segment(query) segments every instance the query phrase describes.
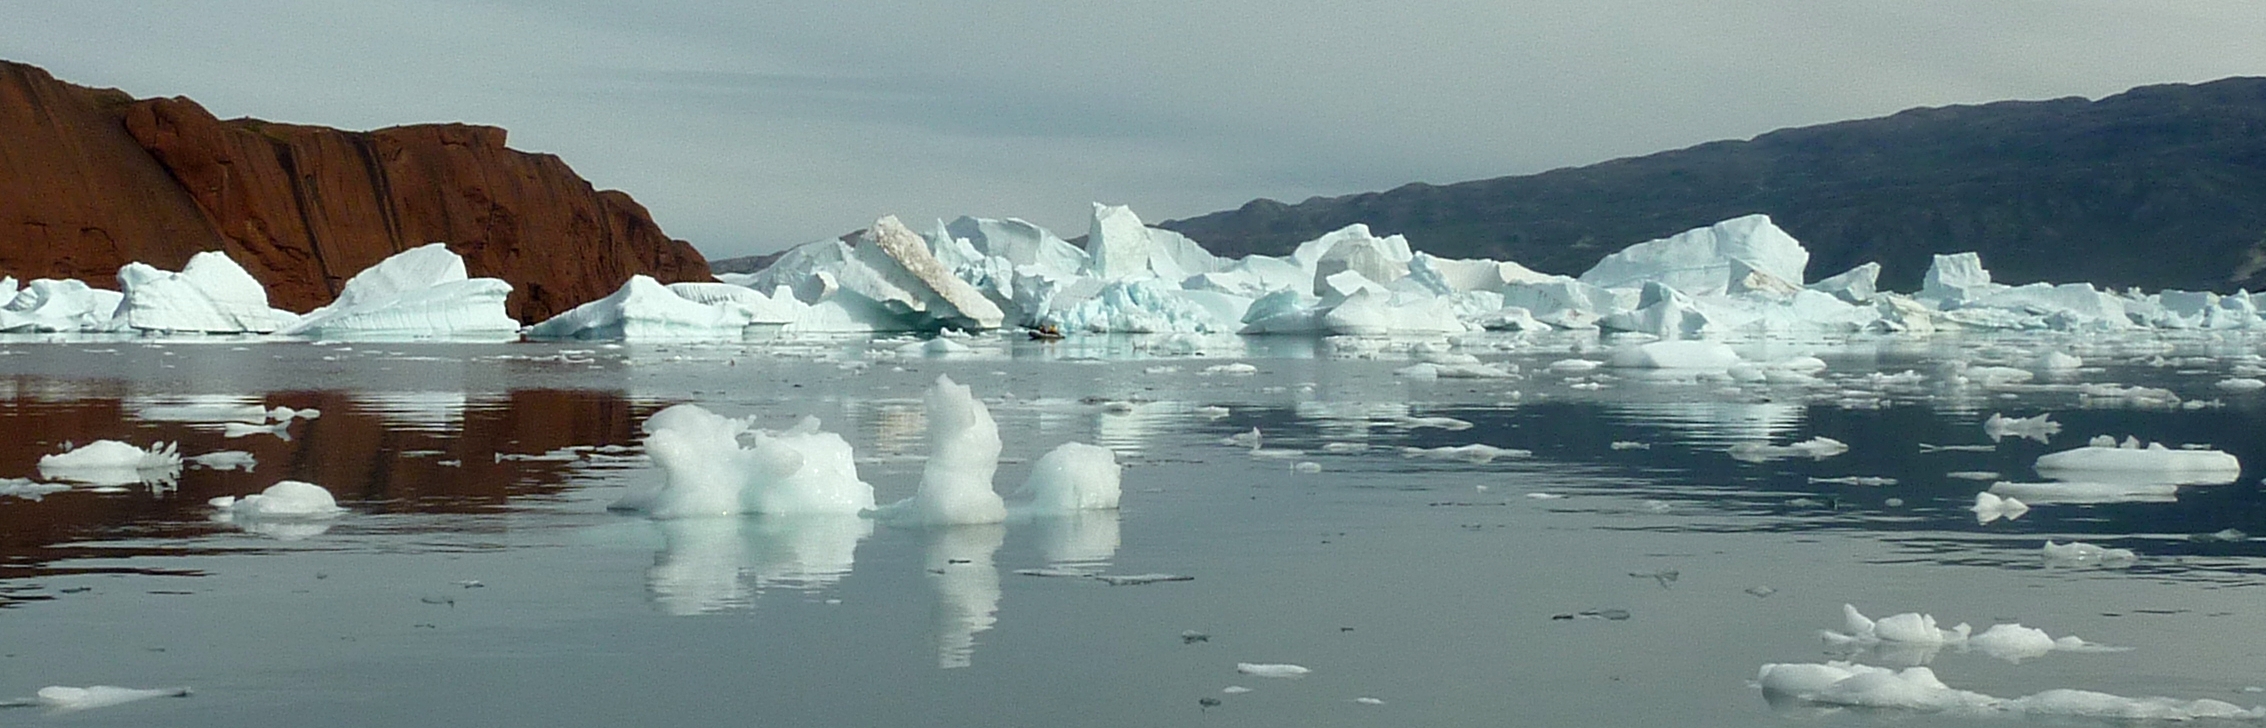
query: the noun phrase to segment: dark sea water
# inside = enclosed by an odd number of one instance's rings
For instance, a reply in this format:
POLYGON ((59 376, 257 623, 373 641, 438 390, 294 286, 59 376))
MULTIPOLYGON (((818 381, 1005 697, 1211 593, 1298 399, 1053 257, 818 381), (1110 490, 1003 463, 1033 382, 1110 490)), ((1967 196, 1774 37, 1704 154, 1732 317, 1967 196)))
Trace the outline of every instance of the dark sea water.
POLYGON ((1953 725, 2040 722, 2018 716, 1846 710, 1766 698, 1752 683, 1761 664, 1846 659, 1896 667, 1924 663, 1952 687, 2010 698, 2057 688, 2266 705, 2265 539, 2263 395, 2219 389, 2222 379, 2258 376, 2260 341, 2243 335, 2152 334, 2115 337, 1976 336, 1739 344, 1754 361, 1812 354, 1828 364, 1815 380, 1756 383, 1622 370, 1551 374, 1552 361, 1610 356, 1595 338, 1471 339, 1459 350, 1521 372, 1506 379, 1420 379, 1396 374, 1427 348, 1389 340, 1096 338, 1044 344, 996 336, 948 358, 898 354, 899 341, 772 340, 730 345, 18 341, 0 344, 0 477, 39 480, 39 456, 98 439, 178 443, 181 454, 249 452, 251 471, 190 466, 139 483, 0 498, 0 700, 55 686, 191 687, 193 694, 75 712, 0 708, 0 723, 95 725, 1685 725, 1953 725), (606 508, 630 488, 663 477, 641 454, 639 421, 684 401, 781 429, 810 414, 857 447, 860 474, 885 502, 911 495, 928 449, 921 394, 940 373, 973 386, 998 421, 1007 447, 996 486, 1011 491, 1040 454, 1070 439, 1111 446, 1125 465, 1122 509, 977 527, 903 530, 853 518, 651 519, 606 508), (2038 505, 2018 519, 1979 524, 1969 505, 1991 482, 1950 476, 1978 470, 2034 482, 2033 461, 2101 434, 2226 450, 2246 466, 2234 483, 2180 487, 2173 502, 2038 505), (1844 602, 1873 615, 1930 612, 1946 625, 2015 622, 2129 651, 2047 654, 2013 662, 1963 648, 1857 653, 1825 644, 1817 630, 1841 628, 1844 602), (216 518, 208 498, 253 493, 284 478, 324 485, 349 512, 329 521, 239 524, 216 518), (181 418, 182 408, 246 404, 320 410, 284 431, 229 437, 223 423, 181 418), (2049 348, 2082 356, 2084 369, 2011 385, 1960 384, 1954 363, 2024 367, 2049 348), (1737 443, 1789 444, 1822 435, 1850 446, 1835 457, 1740 461, 1726 452, 1737 443), (2048 563, 2039 548, 2049 539, 2131 549, 2138 561, 2109 566, 2048 563), (1986 438, 1983 420, 2049 413, 2064 429, 2048 441, 1986 438), (1402 451, 1476 443, 1522 451, 1481 463, 1402 451), (2182 404, 2105 397, 2085 384, 2169 389, 2182 404), (1193 576, 1138 586, 1017 571, 1193 576), (1296 680, 1238 674, 1237 663, 1294 663, 1312 670, 1296 680), (1206 371, 1234 361, 1256 366, 1252 375, 1206 371), (1225 441, 1257 428, 1261 449, 1225 441))

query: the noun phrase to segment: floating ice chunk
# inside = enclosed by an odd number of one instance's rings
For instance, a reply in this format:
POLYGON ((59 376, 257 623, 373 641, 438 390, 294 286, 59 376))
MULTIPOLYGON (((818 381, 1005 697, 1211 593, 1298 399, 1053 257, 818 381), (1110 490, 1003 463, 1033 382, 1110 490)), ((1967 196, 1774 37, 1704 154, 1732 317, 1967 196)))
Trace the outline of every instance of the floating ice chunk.
POLYGON ((1782 290, 1800 287, 1810 254, 1793 238, 1777 227, 1765 215, 1750 215, 1691 230, 1672 237, 1638 244, 1608 256, 1579 277, 1581 282, 1605 288, 1636 288, 1647 282, 1658 282, 1693 295, 1714 295, 1750 290, 1782 290))
POLYGON ((1408 429, 1433 428, 1454 431, 1469 429, 1474 426, 1472 422, 1451 417, 1441 416, 1403 416, 1393 420, 1394 425, 1408 429))
POLYGON ((15 497, 33 501, 38 501, 48 494, 69 490, 71 486, 58 483, 38 483, 25 479, 0 478, 0 496, 15 497))
POLYGON ((1172 582, 1193 581, 1195 577, 1191 576, 1165 573, 1145 573, 1120 575, 1110 574, 1098 574, 1092 577, 1111 586, 1133 586, 1172 582))
POLYGON ((2255 378, 2244 377, 2240 378, 2231 378, 2219 381, 2215 386, 2220 390, 2232 392, 2251 392, 2266 389, 2266 380, 2255 378))
POLYGON ((1893 478, 1873 476, 1841 476, 1839 477, 1811 477, 1806 480, 1811 483, 1852 485, 1870 487, 1879 487, 1896 485, 1898 481, 1893 478))
POLYGON ((2117 447, 2094 445, 2045 455, 2038 458, 2035 467, 2041 474, 2064 479, 2097 479, 2101 473, 2119 480, 2142 479, 2153 482, 2189 484, 2213 484, 2233 482, 2241 473, 2240 461, 2232 454, 2210 449, 2169 449, 2158 443, 2141 446, 2136 440, 2117 447))
POLYGON ((2083 363, 2082 358, 2060 351, 2050 351, 2041 355, 2033 364, 2033 370, 2042 373, 2058 373, 2074 371, 2082 367, 2083 363))
POLYGON ((1200 372, 1206 375, 1248 375, 1257 374, 1258 368, 1254 365, 1242 362, 1235 362, 1208 366, 1200 372))
POLYGON ((144 331, 223 333, 268 333, 294 321, 298 315, 270 308, 265 288, 223 251, 205 251, 193 255, 180 273, 167 272, 137 261, 119 269, 117 276, 123 296, 115 314, 128 327, 144 331))
POLYGON ((2031 439, 2042 443, 2050 441, 2051 436, 2059 433, 2062 428, 2061 424, 2051 421, 2049 414, 2041 414, 2033 417, 2017 419, 2007 418, 1995 412, 1984 423, 1984 432, 1996 443, 2009 436, 2031 439))
POLYGON ((1634 441, 1612 441, 1609 446, 1611 450, 1619 451, 1628 450, 1649 450, 1653 446, 1649 443, 1634 441))
POLYGON ((1950 688, 1925 667, 1909 667, 1900 671, 1845 662, 1817 664, 1765 664, 1755 680, 1765 693, 1824 705, 1997 715, 2071 716, 2139 721, 2150 720, 2183 721, 2202 719, 2266 719, 2266 708, 2245 708, 2211 699, 2188 701, 2160 697, 2130 698, 2089 691, 2058 689, 2010 700, 1950 688))
POLYGON ((2114 483, 2059 481, 2030 483, 2002 482, 1993 483, 1986 495, 1994 494, 2032 504, 2088 504, 2138 502, 2175 502, 2178 485, 2167 483, 2114 483))
POLYGON ((1429 448, 1405 447, 1400 450, 1404 457, 1427 457, 1456 460, 1484 464, 1499 458, 1511 458, 1515 459, 1532 457, 1533 453, 1529 450, 1502 448, 1479 443, 1474 443, 1460 446, 1448 446, 1429 448))
POLYGON ((230 450, 225 450, 183 458, 209 470, 231 471, 240 469, 246 472, 252 472, 257 463, 255 457, 249 452, 230 450))
POLYGON ((1381 706, 1386 704, 1384 700, 1378 698, 1377 697, 1357 697, 1353 699, 1354 703, 1362 705, 1375 706, 1381 706))
POLYGON ((1742 361, 1737 353, 1724 343, 1706 341, 1658 341, 1624 348, 1614 351, 1611 366, 1624 368, 1703 370, 1723 370, 1742 361))
POLYGON ((146 450, 126 443, 112 440, 99 440, 61 453, 45 455, 38 461, 41 470, 124 469, 154 469, 177 468, 182 462, 174 443, 157 442, 146 450))
POLYGON ((1117 508, 1121 497, 1121 470, 1114 453, 1109 448, 1070 441, 1057 447, 1037 460, 1027 480, 1015 493, 1032 511, 1040 513, 1069 513, 1084 510, 1117 508))
POLYGON ((223 433, 226 438, 238 438, 252 435, 265 434, 273 435, 286 440, 290 439, 288 431, 291 420, 286 420, 270 424, 249 424, 237 422, 223 423, 223 433))
POLYGON ((1825 293, 1843 301, 1854 304, 1871 304, 1878 294, 1877 281, 1882 266, 1876 262, 1868 262, 1842 273, 1818 281, 1805 286, 1810 290, 1825 293))
POLYGON ((1970 509, 1975 513, 1978 524, 1986 524, 2000 519, 2013 520, 2018 519, 2030 509, 2026 502, 2010 495, 2005 496, 1989 491, 1977 492, 1974 505, 1970 509))
POLYGON ((1551 362, 1547 368, 1550 372, 1564 374, 1579 374, 1594 371, 1602 366, 1601 362, 1585 359, 1574 358, 1572 359, 1563 359, 1551 362))
POLYGON ((895 348, 895 353, 905 356, 947 356, 970 353, 974 350, 966 345, 945 337, 938 337, 923 341, 908 342, 895 348))
POLYGON ((0 308, 0 330, 50 332, 102 331, 110 328, 115 320, 114 315, 124 296, 115 291, 92 288, 82 281, 71 279, 36 279, 15 293, 6 305, 0 308))
POLYGON ((350 278, 334 301, 303 316, 276 333, 332 339, 359 336, 443 336, 481 334, 504 334, 516 331, 520 325, 506 314, 505 300, 511 289, 509 284, 497 278, 469 278, 462 258, 440 243, 432 243, 392 255, 350 278))
POLYGON ((344 509, 338 506, 333 495, 324 487, 300 481, 285 480, 270 486, 260 493, 239 498, 223 496, 209 500, 209 504, 236 517, 257 519, 326 518, 342 513, 344 509))
POLYGON ((1829 438, 1818 436, 1807 440, 1783 446, 1773 445, 1763 442, 1745 442, 1732 445, 1728 451, 1734 459, 1746 462, 1761 462, 1794 457, 1805 457, 1815 460, 1820 460, 1847 452, 1849 448, 1845 443, 1829 438))
POLYGON ((756 513, 774 515, 853 514, 873 508, 873 487, 858 478, 851 446, 837 434, 820 430, 817 418, 806 418, 794 428, 780 432, 753 430, 750 420, 722 417, 696 405, 681 404, 657 412, 644 422, 646 455, 664 472, 661 484, 635 489, 610 507, 617 509, 645 511, 658 518, 756 513), (743 435, 753 441, 744 448, 738 441, 743 435))
POLYGON ((686 299, 651 277, 641 274, 633 276, 615 292, 604 298, 580 305, 526 329, 524 334, 533 339, 609 339, 642 340, 703 339, 738 340, 755 315, 746 307, 730 303, 708 304, 686 299))
POLYGON ((52 708, 54 712, 65 712, 106 707, 158 697, 189 697, 192 691, 187 687, 156 689, 137 689, 103 685, 87 687, 49 686, 41 689, 35 694, 38 704, 52 708))
POLYGON ((997 427, 984 404, 972 396, 970 388, 941 375, 926 396, 930 452, 918 490, 913 497, 882 507, 875 514, 882 521, 908 525, 944 525, 997 523, 1006 519, 1004 501, 991 487, 1002 446, 997 427))
POLYGON ((1302 677, 1311 673, 1310 669, 1300 665, 1283 663, 1238 663, 1236 669, 1238 673, 1260 677, 1277 678, 1293 678, 1302 677))
POLYGON ((2075 541, 2060 545, 2049 539, 2041 549, 2045 562, 2068 565, 2128 565, 2137 561, 2138 555, 2130 549, 2104 547, 2089 543, 2075 541))
POLYGON ((1990 274, 1983 268, 1978 253, 1967 252, 1950 255, 1934 254, 1930 267, 1924 275, 1922 288, 1916 297, 1945 307, 1983 296, 2005 287, 1992 283, 1990 274))

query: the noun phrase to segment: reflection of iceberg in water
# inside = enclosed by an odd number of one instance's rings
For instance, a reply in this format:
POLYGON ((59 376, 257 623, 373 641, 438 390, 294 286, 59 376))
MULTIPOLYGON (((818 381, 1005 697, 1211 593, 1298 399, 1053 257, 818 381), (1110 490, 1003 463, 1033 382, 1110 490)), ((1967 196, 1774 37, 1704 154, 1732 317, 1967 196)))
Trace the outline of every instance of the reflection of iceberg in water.
POLYGON ((852 515, 809 515, 803 516, 740 518, 726 517, 673 519, 654 522, 664 536, 664 547, 647 573, 648 585, 657 608, 671 615, 688 615, 747 607, 764 590, 776 587, 808 592, 829 587, 852 572, 857 544, 873 531, 871 521, 852 515))
POLYGON ((421 431, 445 432, 461 429, 467 407, 484 408, 500 404, 491 397, 472 402, 463 391, 449 392, 373 392, 352 394, 351 399, 360 409, 388 420, 390 425, 398 429, 421 431))
POLYGON ((1031 523, 1037 533, 1037 546, 1042 557, 1051 568, 1097 571, 1108 568, 1120 544, 1120 529, 1119 512, 1115 509, 1101 509, 1038 517, 1031 523))
POLYGON ((1135 402, 1121 404, 1094 414, 1094 444, 1124 453, 1140 453, 1160 434, 1186 427, 1190 416, 1188 404, 1183 402, 1135 402))
POLYGON ((966 667, 972 665, 976 635, 993 627, 1001 594, 1000 578, 993 561, 993 553, 1003 544, 1005 528, 997 523, 933 528, 927 532, 925 568, 936 591, 937 601, 932 614, 940 668, 966 667))
POLYGON ((1626 422, 1687 433, 1704 442, 1772 441, 1799 428, 1803 420, 1804 408, 1800 402, 1743 402, 1695 401, 1691 402, 1628 402, 1609 407, 1611 416, 1626 422))
POLYGON ((246 395, 208 394, 204 395, 138 395, 126 398, 121 402, 122 408, 130 412, 132 417, 149 422, 180 422, 195 425, 211 425, 232 422, 255 424, 264 424, 269 420, 263 397, 246 395))

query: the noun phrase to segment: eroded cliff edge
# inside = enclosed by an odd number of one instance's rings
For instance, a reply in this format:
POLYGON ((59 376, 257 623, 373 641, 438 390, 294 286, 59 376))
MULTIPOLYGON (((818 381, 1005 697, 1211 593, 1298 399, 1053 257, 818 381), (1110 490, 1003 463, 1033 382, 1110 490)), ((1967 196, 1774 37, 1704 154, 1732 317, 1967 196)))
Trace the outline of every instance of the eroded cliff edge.
POLYGON ((597 190, 556 156, 511 150, 501 128, 460 124, 421 124, 361 132, 242 119, 221 120, 188 98, 135 99, 120 91, 68 84, 33 66, 0 61, 0 274, 28 278, 66 276, 109 287, 119 266, 134 260, 176 270, 195 252, 224 249, 269 289, 272 305, 300 312, 328 303, 353 274, 397 252, 438 240, 465 258, 470 275, 502 278, 514 286, 508 313, 530 324, 612 292, 632 275, 645 273, 665 282, 710 279, 706 261, 689 243, 667 237, 644 208, 623 192, 597 190))

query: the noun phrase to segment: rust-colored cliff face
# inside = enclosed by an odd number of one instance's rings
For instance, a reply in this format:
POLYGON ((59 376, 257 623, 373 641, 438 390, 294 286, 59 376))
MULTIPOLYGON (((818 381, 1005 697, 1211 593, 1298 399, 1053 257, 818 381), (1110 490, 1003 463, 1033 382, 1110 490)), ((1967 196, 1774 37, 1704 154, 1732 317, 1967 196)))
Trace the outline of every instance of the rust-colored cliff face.
POLYGON ((119 266, 136 260, 175 270, 199 250, 225 250, 269 288, 272 305, 300 312, 328 303, 350 276, 396 252, 438 241, 464 257, 471 275, 501 278, 515 287, 509 305, 511 315, 529 324, 610 293, 635 273, 669 282, 710 278, 705 260, 687 242, 667 239, 644 208, 621 192, 596 190, 555 156, 510 150, 503 129, 456 124, 416 125, 361 132, 242 119, 222 121, 186 98, 134 100, 122 93, 61 83, 36 67, 0 62, 0 273, 28 277, 73 277, 108 286, 119 266))

